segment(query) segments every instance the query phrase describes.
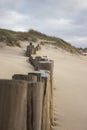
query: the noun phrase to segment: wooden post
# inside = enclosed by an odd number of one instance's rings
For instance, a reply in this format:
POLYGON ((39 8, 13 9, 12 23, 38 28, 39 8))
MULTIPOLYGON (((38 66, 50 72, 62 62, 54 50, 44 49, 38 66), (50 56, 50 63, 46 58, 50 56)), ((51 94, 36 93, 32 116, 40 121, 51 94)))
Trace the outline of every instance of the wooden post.
POLYGON ((18 74, 14 74, 12 77, 12 79, 17 80, 24 80, 28 81, 29 77, 28 79, 28 75, 18 74))
POLYGON ((37 70, 38 70, 39 65, 38 67, 38 65, 40 61, 48 61, 47 57, 36 56, 33 60, 34 65, 34 69, 37 70))
POLYGON ((6 80, 0 80, 0 130, 26 130, 26 116, 27 106, 26 108, 27 100, 27 86, 26 82, 22 81, 18 81, 6 80))
POLYGON ((26 117, 27 125, 27 130, 41 130, 42 118, 42 111, 43 101, 44 87, 42 82, 40 82, 41 78, 41 73, 39 72, 31 72, 33 73, 29 73, 27 77, 29 78, 26 78, 26 75, 17 75, 13 76, 13 79, 16 80, 20 79, 21 80, 26 80, 28 85, 27 94, 27 119, 26 117))
POLYGON ((31 102, 32 98, 31 94, 32 90, 31 92, 31 87, 29 87, 28 82, 29 80, 28 75, 16 74, 12 76, 12 79, 15 80, 25 80, 27 83, 28 88, 27 91, 27 101, 26 108, 27 106, 26 116, 27 114, 26 119, 26 125, 27 129, 25 130, 33 130, 32 121, 33 120, 32 115, 32 106, 31 102))
POLYGON ((32 54, 36 54, 36 50, 33 44, 31 42, 30 45, 27 46, 26 55, 26 56, 30 57, 32 54))
POLYGON ((42 119, 42 129, 40 130, 51 130, 51 126, 50 117, 51 119, 50 115, 51 117, 50 112, 50 80, 48 72, 44 72, 44 74, 42 74, 42 80, 44 84, 44 92, 43 105, 42 119))
POLYGON ((26 56, 30 57, 31 55, 31 51, 30 46, 27 46, 26 55, 26 56))
POLYGON ((54 62, 51 60, 47 61, 39 61, 38 64, 38 70, 46 70, 50 71, 50 84, 51 90, 50 88, 51 93, 50 96, 51 94, 50 105, 50 111, 51 119, 51 123, 52 125, 54 121, 53 116, 53 70, 54 62))
POLYGON ((35 45, 32 45, 31 50, 31 54, 36 54, 36 50, 34 46, 35 45))
POLYGON ((38 63, 41 59, 41 56, 36 56, 34 60, 34 69, 37 70, 38 70, 38 63))
POLYGON ((41 80, 41 72, 37 71, 35 71, 28 73, 28 75, 29 81, 33 81, 40 82, 41 80))
POLYGON ((31 64, 34 68, 35 66, 35 57, 34 59, 31 55, 29 58, 30 65, 31 64))
MULTIPOLYGON (((28 100, 30 100, 30 88, 31 90, 31 118, 32 116, 31 122, 32 126, 32 130, 41 130, 42 118, 42 109, 43 103, 42 105, 43 101, 43 94, 44 90, 43 92, 44 87, 43 89, 43 83, 37 82, 39 83, 35 82, 32 82, 28 83, 28 100)), ((30 104, 30 101, 27 103, 30 104)))
POLYGON ((38 44, 36 47, 36 51, 40 50, 41 48, 42 47, 38 44))

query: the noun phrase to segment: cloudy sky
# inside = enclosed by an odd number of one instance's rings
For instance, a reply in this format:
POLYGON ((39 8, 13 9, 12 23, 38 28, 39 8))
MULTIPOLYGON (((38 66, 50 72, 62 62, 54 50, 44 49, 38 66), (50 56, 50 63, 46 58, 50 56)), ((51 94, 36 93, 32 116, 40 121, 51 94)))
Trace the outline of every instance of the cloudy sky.
POLYGON ((5 28, 15 30, 26 31, 30 29, 34 29, 42 32, 46 34, 59 37, 72 43, 73 45, 81 47, 87 47, 87 0, 30 0, 0 0, 0 28, 5 28))

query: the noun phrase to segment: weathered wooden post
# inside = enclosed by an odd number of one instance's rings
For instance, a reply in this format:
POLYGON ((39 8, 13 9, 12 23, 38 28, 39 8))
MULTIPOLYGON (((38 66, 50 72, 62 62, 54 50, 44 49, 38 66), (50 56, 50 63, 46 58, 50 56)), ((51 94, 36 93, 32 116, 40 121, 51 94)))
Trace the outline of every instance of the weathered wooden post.
POLYGON ((27 114, 26 116, 27 106, 26 108, 27 100, 27 86, 26 82, 22 81, 18 81, 6 80, 0 80, 0 130, 26 130, 26 118, 27 114))
POLYGON ((53 70, 54 62, 51 60, 47 60, 49 61, 39 61, 38 64, 38 70, 46 70, 50 71, 50 91, 51 95, 50 104, 50 108, 51 120, 51 124, 53 124, 53 70))
POLYGON ((36 49, 37 51, 41 49, 41 46, 38 44, 36 47, 36 49))
POLYGON ((32 65, 33 65, 35 70, 38 70, 39 66, 38 63, 41 61, 49 61, 47 57, 46 56, 40 57, 42 56, 37 56, 34 58, 30 57, 29 60, 32 65))
POLYGON ((21 74, 17 75, 19 74, 13 76, 14 81, 15 80, 20 80, 18 79, 22 80, 26 80, 28 85, 27 94, 27 119, 26 117, 27 123, 27 130, 41 130, 42 118, 42 112, 43 100, 43 96, 44 90, 43 83, 39 81, 41 81, 41 73, 39 72, 32 72, 27 75, 19 75, 21 74))
POLYGON ((30 45, 27 46, 26 56, 30 57, 32 54, 36 54, 36 50, 33 44, 31 42, 30 45))
POLYGON ((40 130, 51 130, 51 126, 50 117, 51 116, 50 113, 50 83, 49 72, 47 71, 42 71, 41 69, 42 75, 42 81, 44 84, 44 92, 43 105, 42 119, 42 129, 40 130))
POLYGON ((26 56, 30 57, 31 55, 31 53, 30 46, 27 46, 26 56))
POLYGON ((23 80, 28 81, 29 80, 28 75, 18 74, 14 74, 12 77, 12 79, 17 80, 23 80))
MULTIPOLYGON (((43 89, 43 83, 39 82, 32 82, 28 84, 28 92, 29 90, 28 94, 29 93, 31 88, 31 108, 32 106, 31 113, 31 118, 32 116, 31 122, 32 126, 32 130, 41 130, 42 118, 42 114, 43 100, 43 94, 44 90, 43 92, 44 87, 43 89)), ((28 100, 30 98, 28 95, 28 100)))
POLYGON ((42 82, 40 81, 42 80, 41 77, 41 72, 37 71, 33 71, 35 72, 28 73, 29 79, 30 80, 32 85, 31 86, 32 93, 31 93, 33 108, 32 106, 33 112, 32 110, 33 118, 33 126, 34 130, 41 130, 42 122, 42 114, 43 102, 44 90, 44 86, 42 82))
MULTIPOLYGON (((35 111, 34 109, 35 112, 37 115, 36 117, 39 116, 39 114, 37 114, 39 112, 36 112, 36 109, 38 107, 39 111, 41 112, 40 115, 40 118, 38 118, 42 121, 40 122, 41 128, 41 130, 49 130, 51 129, 50 114, 50 91, 49 93, 50 89, 50 80, 48 71, 44 71, 40 70, 41 71, 35 71, 28 74, 29 76, 29 80, 34 81, 40 83, 40 87, 35 89, 37 89, 36 91, 34 88, 33 93, 34 94, 39 97, 36 105, 35 105, 35 102, 34 104, 36 107, 34 107, 35 111), (39 108, 40 104, 39 106, 38 104, 38 100, 39 102, 41 104, 40 110, 39 108)), ((37 99, 36 97, 35 99, 37 99)), ((35 118, 35 114, 34 115, 35 118)))
POLYGON ((45 56, 43 56, 43 58, 42 56, 40 61, 49 61, 49 59, 45 56))
POLYGON ((35 66, 35 58, 32 57, 34 56, 30 56, 29 58, 29 62, 34 68, 35 66))
POLYGON ((35 49, 34 45, 32 45, 31 52, 31 54, 36 54, 36 47, 35 49))
POLYGON ((28 73, 29 82, 30 81, 41 82, 41 72, 37 71, 35 71, 28 73))
POLYGON ((16 74, 12 76, 12 79, 15 80, 23 80, 27 82, 27 101, 26 108, 27 106, 26 116, 27 114, 26 119, 26 123, 27 129, 25 130, 33 130, 33 128, 32 124, 33 120, 32 121, 33 117, 32 119, 32 113, 31 115, 32 111, 32 106, 31 101, 32 97, 31 94, 32 90, 31 92, 31 86, 30 88, 28 84, 29 80, 28 75, 18 74, 16 74))
POLYGON ((41 59, 41 56, 36 56, 34 60, 34 69, 37 70, 38 70, 38 63, 41 59))

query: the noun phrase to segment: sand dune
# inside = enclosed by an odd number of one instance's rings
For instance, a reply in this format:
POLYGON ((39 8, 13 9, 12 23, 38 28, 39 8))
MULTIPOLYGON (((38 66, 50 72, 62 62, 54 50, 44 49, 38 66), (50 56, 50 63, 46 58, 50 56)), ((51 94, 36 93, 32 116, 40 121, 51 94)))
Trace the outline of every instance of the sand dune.
MULTIPOLYGON (((54 125, 53 130, 87 130, 87 105, 86 101, 87 97, 87 57, 73 55, 59 49, 55 49, 51 46, 46 46, 42 48, 43 49, 36 54, 38 55, 47 56, 52 59, 54 60, 54 104, 54 116, 55 122, 54 120, 55 127, 54 125)), ((17 73, 26 74, 33 69, 31 65, 28 64, 27 59, 24 55, 25 49, 26 48, 19 48, 15 47, 13 48, 9 47, 5 47, 0 49, 0 78, 11 78, 13 74, 17 73)))

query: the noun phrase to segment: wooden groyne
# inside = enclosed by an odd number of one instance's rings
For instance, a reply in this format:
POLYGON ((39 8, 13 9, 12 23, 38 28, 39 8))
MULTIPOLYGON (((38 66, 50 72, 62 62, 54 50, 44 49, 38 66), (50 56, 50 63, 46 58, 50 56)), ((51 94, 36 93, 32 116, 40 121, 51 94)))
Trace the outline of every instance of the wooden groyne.
POLYGON ((33 71, 29 73, 29 71, 26 75, 20 74, 15 74, 12 76, 12 80, 0 80, 0 130, 51 130, 51 126, 53 123, 53 71, 54 61, 49 59, 45 56, 44 57, 38 56, 37 55, 34 59, 31 54, 35 54, 40 48, 41 50, 40 46, 37 46, 38 49, 35 48, 30 42, 30 45, 27 47, 26 54, 27 57, 28 55, 30 64, 34 67, 34 71, 33 71))

